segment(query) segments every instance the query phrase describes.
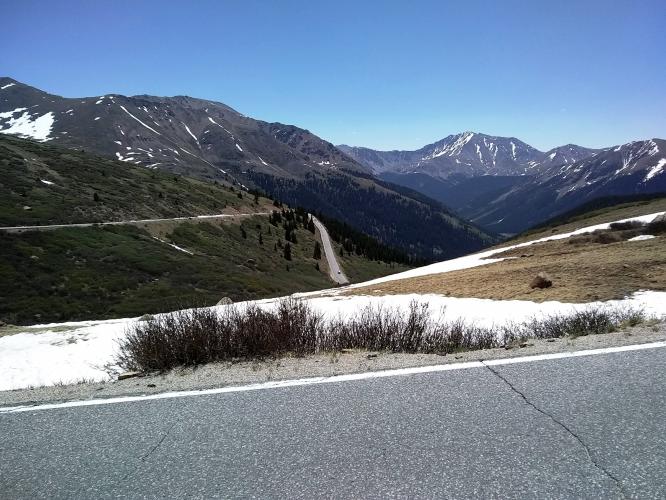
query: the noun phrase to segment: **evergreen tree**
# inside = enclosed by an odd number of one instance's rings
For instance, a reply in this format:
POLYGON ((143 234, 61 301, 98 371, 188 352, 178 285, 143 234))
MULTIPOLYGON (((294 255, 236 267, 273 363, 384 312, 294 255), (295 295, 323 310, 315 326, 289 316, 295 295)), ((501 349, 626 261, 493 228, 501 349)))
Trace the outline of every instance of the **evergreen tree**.
POLYGON ((284 247, 284 251, 283 254, 285 259, 289 261, 293 260, 292 259, 291 251, 291 247, 290 243, 286 243, 284 247))
POLYGON ((247 234, 243 226, 240 226, 240 230, 241 232, 242 238, 247 239, 247 234))
POLYGON ((259 245, 263 245, 263 240, 262 235, 263 234, 259 233, 259 240, 258 238, 259 245))
POLYGON ((314 259, 319 260, 321 259, 321 247, 318 241, 316 241, 315 244, 313 256, 314 259))
POLYGON ((95 202, 99 202, 100 200, 99 196, 97 192, 94 192, 93 198, 95 202))

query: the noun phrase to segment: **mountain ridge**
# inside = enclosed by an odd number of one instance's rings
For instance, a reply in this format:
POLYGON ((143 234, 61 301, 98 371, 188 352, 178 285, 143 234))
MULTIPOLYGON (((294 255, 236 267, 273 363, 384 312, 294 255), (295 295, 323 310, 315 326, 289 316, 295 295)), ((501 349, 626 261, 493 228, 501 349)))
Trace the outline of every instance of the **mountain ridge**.
POLYGON ((205 181, 260 188, 272 197, 306 209, 336 218, 390 246, 400 248, 417 257, 429 260, 454 256, 476 250, 492 242, 494 238, 457 216, 439 202, 424 202, 394 186, 380 185, 367 168, 337 149, 334 145, 301 128, 276 122, 272 123, 252 119, 221 103, 186 96, 164 97, 141 95, 130 97, 114 94, 83 98, 62 98, 7 78, 0 78, 0 131, 76 149, 83 149, 141 167, 197 177, 205 181), (402 227, 395 226, 399 217, 402 227))

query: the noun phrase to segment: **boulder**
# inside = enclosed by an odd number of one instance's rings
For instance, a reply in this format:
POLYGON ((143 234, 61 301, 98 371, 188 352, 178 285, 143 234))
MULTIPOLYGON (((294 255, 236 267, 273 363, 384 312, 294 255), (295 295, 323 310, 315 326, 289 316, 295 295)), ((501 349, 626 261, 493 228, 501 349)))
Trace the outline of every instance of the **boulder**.
POLYGON ((549 275, 544 272, 539 272, 532 280, 530 284, 530 288, 534 289, 535 288, 544 289, 552 286, 553 282, 549 275))
POLYGON ((229 305, 233 303, 233 301, 228 297, 224 297, 218 301, 216 305, 220 306, 221 305, 229 305))

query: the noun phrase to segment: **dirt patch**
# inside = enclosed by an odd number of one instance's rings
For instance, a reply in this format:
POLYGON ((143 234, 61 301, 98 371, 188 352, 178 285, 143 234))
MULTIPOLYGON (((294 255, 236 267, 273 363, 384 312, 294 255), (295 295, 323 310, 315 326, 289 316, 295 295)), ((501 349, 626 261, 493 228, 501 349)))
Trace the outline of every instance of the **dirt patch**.
POLYGON ((579 303, 601 300, 619 299, 641 289, 666 290, 666 237, 662 236, 642 241, 622 241, 604 244, 605 238, 595 235, 547 242, 503 252, 492 257, 508 257, 505 261, 469 269, 387 282, 347 291, 346 295, 424 294, 432 293, 458 297, 471 297, 502 300, 516 299, 540 302, 552 300, 579 303), (536 275, 545 272, 553 279, 552 287, 530 289, 530 283, 536 275))

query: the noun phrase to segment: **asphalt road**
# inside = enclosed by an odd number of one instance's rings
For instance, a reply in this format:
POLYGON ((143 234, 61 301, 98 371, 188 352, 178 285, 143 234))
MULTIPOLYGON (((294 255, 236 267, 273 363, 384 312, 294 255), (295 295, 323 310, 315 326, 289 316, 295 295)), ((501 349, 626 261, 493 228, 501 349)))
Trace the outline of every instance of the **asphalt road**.
POLYGON ((116 221, 93 223, 80 223, 64 224, 46 225, 22 226, 0 227, 0 231, 18 233, 28 231, 41 231, 77 227, 107 226, 110 225, 133 225, 171 221, 203 220, 208 219, 224 219, 242 217, 248 217, 258 215, 268 215, 270 212, 255 212, 257 213, 205 215, 186 217, 164 218, 134 220, 116 221))
POLYGON ((382 498, 410 497, 447 498, 666 498, 666 347, 647 350, 392 377, 170 399, 131 402, 0 415, 0 498, 179 498, 246 497, 273 498, 353 497, 382 498))
POLYGON ((318 219, 312 216, 313 221, 321 236, 324 252, 324 254, 327 260, 329 269, 329 274, 332 280, 338 284, 343 285, 350 283, 348 279, 341 268, 338 261, 326 228, 318 219))

